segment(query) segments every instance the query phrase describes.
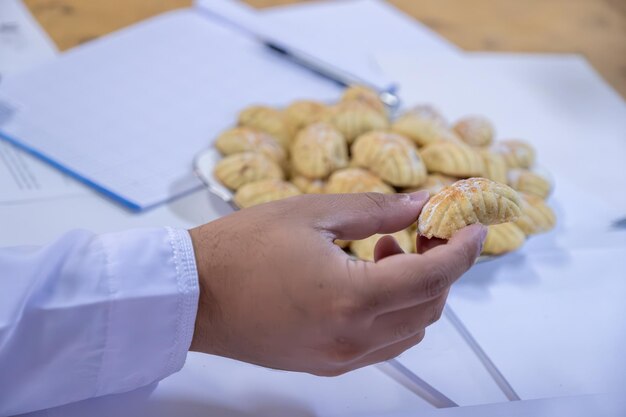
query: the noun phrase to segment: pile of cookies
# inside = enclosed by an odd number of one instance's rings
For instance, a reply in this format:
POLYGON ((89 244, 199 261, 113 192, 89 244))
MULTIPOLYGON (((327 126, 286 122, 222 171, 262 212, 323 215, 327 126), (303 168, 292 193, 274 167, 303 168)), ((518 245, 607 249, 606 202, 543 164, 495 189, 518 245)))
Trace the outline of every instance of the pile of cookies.
MULTIPOLYGON (((532 169, 535 162, 535 151, 528 143, 517 140, 494 141, 495 132, 491 123, 485 117, 467 116, 450 125, 441 114, 430 105, 415 106, 392 120, 376 92, 357 85, 347 89, 339 101, 332 105, 307 100, 297 101, 282 109, 260 106, 247 107, 238 116, 237 126, 223 132, 215 141, 215 146, 224 157, 215 167, 214 174, 219 181, 234 192, 235 203, 242 208, 305 193, 352 193, 367 192, 390 193, 428 190, 432 197, 423 210, 418 221, 412 228, 392 234, 406 252, 415 251, 416 233, 429 237, 449 238, 455 231, 469 224, 478 222, 490 226, 483 253, 496 255, 518 249, 528 236, 550 230, 555 224, 555 215, 544 201, 552 189, 549 180, 532 169)), ((373 260, 374 247, 380 236, 376 235, 361 241, 335 242, 363 259, 373 260)))

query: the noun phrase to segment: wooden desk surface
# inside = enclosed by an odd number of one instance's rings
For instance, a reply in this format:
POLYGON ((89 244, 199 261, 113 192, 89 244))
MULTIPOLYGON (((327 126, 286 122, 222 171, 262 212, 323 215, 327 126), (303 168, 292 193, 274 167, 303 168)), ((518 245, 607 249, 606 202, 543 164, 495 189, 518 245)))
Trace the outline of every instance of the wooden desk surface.
MULTIPOLYGON (((557 52, 582 53, 615 89, 626 98, 626 0, 389 0, 397 7, 418 19, 451 41, 468 51, 557 52)), ((164 11, 189 6, 192 0, 24 0, 29 8, 61 50, 66 49, 164 11)), ((245 0, 254 7, 265 7, 282 4, 296 3, 303 0, 245 0)))

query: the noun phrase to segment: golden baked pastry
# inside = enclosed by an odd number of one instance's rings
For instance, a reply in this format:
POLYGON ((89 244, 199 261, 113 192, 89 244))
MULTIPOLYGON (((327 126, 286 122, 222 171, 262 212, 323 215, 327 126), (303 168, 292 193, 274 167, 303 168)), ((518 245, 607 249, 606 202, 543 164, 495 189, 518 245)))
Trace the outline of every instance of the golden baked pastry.
POLYGON ((356 85, 358 86, 351 86, 345 90, 342 96, 341 101, 356 101, 361 102, 369 106, 378 112, 386 117, 387 115, 387 110, 385 104, 381 101, 379 96, 377 92, 367 87, 356 85))
POLYGON ((329 109, 326 105, 320 102, 308 100, 301 100, 291 103, 284 111, 289 119, 296 132, 310 124, 324 120, 329 109))
POLYGON ((462 143, 457 143, 445 141, 441 141, 428 145, 420 150, 420 154, 429 172, 439 173, 455 177, 465 178, 475 176, 482 176, 484 169, 484 165, 483 160, 478 151, 471 147, 462 143))
POLYGON ((526 169, 513 169, 508 172, 508 182, 510 186, 519 191, 545 199, 549 194, 551 189, 551 185, 548 179, 537 173, 526 169))
POLYGON ((409 237, 411 240, 411 253, 417 253, 417 240, 419 236, 417 232, 417 222, 412 224, 410 228, 404 229, 409 233, 409 237))
POLYGON ((374 109, 369 105, 359 101, 343 101, 332 107, 327 116, 326 121, 330 123, 342 133, 348 143, 352 143, 358 136, 369 131, 386 129, 389 124, 387 117, 374 109))
POLYGON ((495 153, 487 149, 480 149, 479 152, 483 160, 484 167, 482 177, 487 178, 500 183, 507 184, 508 182, 508 166, 505 159, 501 154, 495 153))
POLYGON ((348 165, 348 149, 344 138, 341 133, 327 123, 320 122, 308 126, 302 129, 296 136, 291 147, 292 166, 294 171, 308 178, 315 179, 319 179, 324 178, 334 171, 348 165))
POLYGON ((287 115, 280 110, 264 106, 251 106, 240 112, 238 118, 238 125, 253 128, 267 133, 274 137, 279 142, 283 148, 288 149, 292 138, 295 132, 295 129, 287 115))
POLYGON ((291 181, 302 193, 309 194, 320 194, 325 192, 326 185, 324 181, 317 179, 310 179, 303 176, 294 176, 291 181))
POLYGON ((302 194, 295 185, 281 180, 269 179, 249 183, 244 185, 238 189, 234 196, 234 200, 236 205, 241 208, 245 208, 268 202, 282 199, 302 194))
POLYGON ((236 190, 245 184, 265 179, 283 179, 284 175, 282 170, 277 163, 263 154, 251 152, 244 152, 230 155, 219 161, 216 165, 214 171, 215 177, 223 184, 232 190, 236 190))
POLYGON ((400 116, 392 123, 391 130, 404 136, 412 140, 419 146, 423 146, 443 140, 456 142, 460 140, 456 134, 452 131, 443 117, 433 107, 426 105, 420 105, 409 110, 400 116))
POLYGON ((325 192, 329 194, 351 193, 374 192, 389 194, 394 193, 394 189, 385 183, 377 176, 364 169, 358 168, 346 168, 335 172, 330 176, 325 188, 325 192))
MULTIPOLYGON (((363 260, 370 261, 374 261, 374 249, 379 239, 385 235, 377 234, 364 239, 350 242, 349 249, 357 257, 363 260)), ((406 230, 401 230, 401 231, 391 234, 396 240, 401 248, 407 253, 414 252, 414 245, 412 242, 410 233, 406 230)))
POLYGON ((505 159, 509 168, 529 168, 533 166, 535 161, 535 152, 532 146, 526 142, 518 140, 504 140, 496 143, 492 148, 493 152, 501 154, 505 159))
POLYGON ((437 193, 447 186, 457 181, 457 178, 447 176, 439 174, 429 174, 426 179, 424 183, 417 187, 405 188, 402 192, 410 193, 422 190, 430 191, 429 192, 431 196, 437 193))
POLYGON ((526 235, 516 224, 509 222, 507 223, 498 224, 488 226, 488 232, 483 247, 482 254, 491 255, 498 255, 516 250, 524 244, 526 235))
POLYGON ((335 239, 334 242, 336 245, 343 249, 349 248, 348 247, 351 241, 338 239, 335 239))
POLYGON ((453 127, 453 129, 460 138, 463 141, 469 145, 474 146, 487 146, 492 143, 494 134, 494 128, 490 121, 483 117, 477 116, 469 116, 459 120, 453 127))
POLYGON ((427 175, 426 168, 415 147, 408 139, 395 133, 378 131, 373 131, 360 136, 351 147, 353 164, 360 167, 368 168, 386 182, 395 186, 404 187, 411 187, 418 186, 424 182, 427 175))
POLYGON ((460 180, 445 188, 430 199, 423 208, 418 220, 418 229, 420 234, 429 238, 435 237, 448 239, 458 230, 466 226, 476 223, 489 225, 514 221, 520 216, 520 198, 515 190, 506 185, 482 178, 470 178, 465 180, 460 180))
POLYGON ((221 133, 216 140, 215 145, 222 155, 229 155, 244 152, 257 152, 262 153, 281 165, 285 163, 287 156, 285 151, 279 143, 269 134, 246 127, 236 127, 227 130, 221 133))
POLYGON ((521 215, 514 223, 527 235, 531 235, 546 232, 550 230, 555 226, 556 220, 555 214, 549 206, 544 201, 544 200, 536 196, 520 193, 522 197, 521 200, 521 215))

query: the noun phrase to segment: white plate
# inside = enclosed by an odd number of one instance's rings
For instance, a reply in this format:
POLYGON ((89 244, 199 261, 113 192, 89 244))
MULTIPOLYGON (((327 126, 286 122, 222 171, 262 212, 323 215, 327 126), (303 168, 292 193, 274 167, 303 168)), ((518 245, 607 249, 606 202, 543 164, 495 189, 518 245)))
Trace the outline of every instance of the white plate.
POLYGON ((215 177, 213 173, 215 166, 223 156, 214 148, 209 148, 196 155, 193 164, 193 169, 196 176, 200 179, 210 192, 218 197, 231 206, 234 211, 239 210, 239 207, 235 204, 232 191, 220 183, 215 177))

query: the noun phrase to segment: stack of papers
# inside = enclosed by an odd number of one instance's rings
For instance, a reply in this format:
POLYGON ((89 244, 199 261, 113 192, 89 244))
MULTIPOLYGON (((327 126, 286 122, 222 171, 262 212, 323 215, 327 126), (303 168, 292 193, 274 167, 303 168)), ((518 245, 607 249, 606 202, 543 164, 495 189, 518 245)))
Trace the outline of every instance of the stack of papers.
MULTIPOLYGON (((324 80, 270 52, 256 39, 220 17, 220 6, 228 6, 231 2, 219 1, 198 4, 195 8, 167 13, 74 49, 32 71, 6 79, 0 89, 0 135, 6 140, 33 154, 111 198, 134 210, 144 210, 192 191, 201 185, 190 170, 194 155, 209 144, 221 130, 234 123, 237 112, 245 106, 257 103, 282 105, 301 97, 322 100, 333 100, 341 92, 337 86, 324 80)), ((395 39, 399 46, 424 45, 426 49, 439 49, 442 42, 425 35, 424 29, 381 2, 369 0, 345 3, 329 14, 329 5, 311 7, 306 13, 330 16, 322 30, 314 19, 301 19, 296 26, 288 13, 277 14, 276 21, 253 20, 249 12, 236 14, 266 36, 288 38, 287 42, 326 62, 345 66, 345 71, 354 71, 373 84, 384 88, 390 83, 376 67, 372 56, 363 54, 350 46, 356 44, 382 47, 395 39), (394 19, 394 33, 383 36, 368 29, 370 20, 394 19), (363 19, 355 19, 349 13, 354 4, 363 10, 363 19)))

